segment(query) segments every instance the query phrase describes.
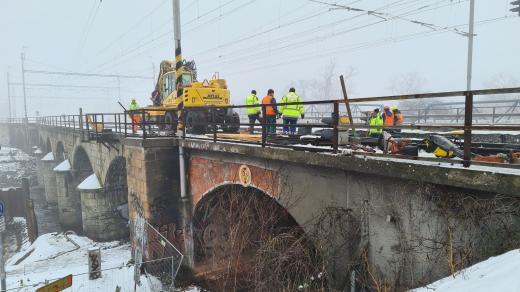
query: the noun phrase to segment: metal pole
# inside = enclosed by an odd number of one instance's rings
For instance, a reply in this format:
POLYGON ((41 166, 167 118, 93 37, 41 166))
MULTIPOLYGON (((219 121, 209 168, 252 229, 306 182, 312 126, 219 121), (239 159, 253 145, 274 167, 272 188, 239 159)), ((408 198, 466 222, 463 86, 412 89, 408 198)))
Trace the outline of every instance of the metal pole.
POLYGON ((22 76, 23 97, 24 105, 24 114, 25 134, 25 143, 28 148, 29 146, 29 128, 28 124, 27 103, 26 95, 25 74, 25 69, 24 67, 25 55, 22 51, 21 56, 22 76))
POLYGON ((25 55, 22 51, 21 56, 22 75, 23 99, 24 101, 24 116, 27 121, 28 116, 27 113, 26 90, 25 77, 25 70, 24 65, 25 55))
POLYGON ((469 25, 468 46, 468 50, 467 71, 467 91, 471 90, 472 86, 472 74, 473 56, 473 52, 474 30, 474 11, 475 5, 474 0, 470 0, 470 8, 469 25))
POLYGON ((4 255, 3 236, 3 232, 0 232, 0 287, 1 291, 6 291, 6 276, 4 262, 4 255))
POLYGON ((465 102, 465 113, 464 136, 464 157, 463 166, 468 168, 471 164, 472 152, 471 154, 472 142, 472 129, 471 131, 473 115, 472 109, 473 107, 473 92, 468 91, 466 95, 465 102))
POLYGON ((7 90, 8 104, 8 108, 9 112, 8 115, 9 121, 11 120, 12 116, 11 102, 10 87, 10 76, 8 71, 7 74, 7 90))

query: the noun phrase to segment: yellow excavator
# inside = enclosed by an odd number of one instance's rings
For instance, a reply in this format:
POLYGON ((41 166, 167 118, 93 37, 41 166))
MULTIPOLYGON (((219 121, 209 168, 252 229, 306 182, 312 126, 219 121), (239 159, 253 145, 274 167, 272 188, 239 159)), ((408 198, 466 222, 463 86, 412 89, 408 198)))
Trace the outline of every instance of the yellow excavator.
POLYGON ((158 124, 161 130, 168 130, 175 131, 185 126, 188 133, 202 134, 211 129, 211 121, 215 120, 221 130, 229 133, 238 132, 240 121, 239 115, 230 108, 211 108, 217 106, 226 106, 230 105, 230 92, 224 79, 219 79, 218 74, 215 74, 212 79, 201 82, 197 82, 197 73, 194 61, 187 62, 183 59, 181 68, 176 69, 176 62, 166 60, 161 62, 159 75, 156 86, 151 98, 153 105, 146 108, 150 122, 158 124), (186 125, 178 122, 183 120, 179 111, 183 109, 197 108, 195 109, 186 111, 186 116, 184 118, 186 125))
POLYGON ((240 116, 230 108, 221 107, 230 105, 230 92, 225 81, 216 74, 209 80, 197 82, 197 71, 194 61, 186 61, 182 58, 181 45, 180 0, 173 0, 174 22, 175 61, 162 61, 160 65, 160 71, 155 89, 152 95, 153 106, 145 108, 147 116, 151 122, 156 122, 160 129, 175 131, 186 126, 186 132, 202 134, 211 129, 213 123, 218 124, 218 128, 225 132, 239 132, 240 116), (180 116, 183 111, 186 116, 180 116))

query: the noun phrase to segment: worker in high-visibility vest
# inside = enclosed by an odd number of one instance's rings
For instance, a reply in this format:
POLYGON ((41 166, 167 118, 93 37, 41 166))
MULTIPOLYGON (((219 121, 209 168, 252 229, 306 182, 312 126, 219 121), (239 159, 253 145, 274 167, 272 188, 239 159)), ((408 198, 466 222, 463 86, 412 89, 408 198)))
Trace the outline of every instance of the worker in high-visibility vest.
POLYGON ((274 91, 273 89, 269 89, 266 96, 263 98, 262 103, 265 107, 265 113, 264 117, 266 125, 266 131, 268 135, 272 135, 276 134, 276 126, 275 126, 278 113, 278 109, 276 104, 276 100, 274 97, 274 91))
MULTIPOLYGON (((130 114, 132 122, 132 128, 134 135, 137 131, 139 126, 140 120, 140 116, 138 112, 131 112, 130 114)), ((135 98, 132 98, 131 101, 129 108, 130 111, 136 111, 140 109, 139 105, 137 103, 135 98)))
POLYGON ((283 97, 281 102, 280 111, 282 113, 284 126, 283 129, 284 134, 296 134, 296 129, 295 125, 300 117, 303 119, 304 117, 304 108, 302 104, 288 104, 291 103, 302 102, 302 99, 295 92, 295 88, 290 88, 289 93, 283 97))
MULTIPOLYGON (((404 116, 400 110, 395 106, 393 108, 392 106, 392 111, 395 117, 395 126, 402 126, 404 122, 404 116)), ((396 129, 396 132, 401 132, 401 129, 396 129)))
MULTIPOLYGON (((382 113, 383 123, 384 127, 391 127, 395 126, 395 114, 394 114, 389 106, 386 106, 385 105, 383 115, 382 113)), ((385 129, 385 131, 390 132, 394 131, 391 129, 385 129)))
POLYGON ((246 105, 252 106, 246 108, 249 120, 249 125, 250 123, 249 130, 250 134, 254 134, 254 125, 257 119, 259 123, 261 123, 260 118, 261 111, 261 107, 259 106, 254 106, 252 105, 259 105, 260 103, 256 95, 257 94, 256 90, 252 90, 250 95, 246 97, 246 105))
POLYGON ((371 114, 370 118, 369 119, 369 126, 372 127, 368 129, 369 136, 375 137, 379 137, 382 133, 383 119, 379 113, 379 108, 375 108, 371 114))

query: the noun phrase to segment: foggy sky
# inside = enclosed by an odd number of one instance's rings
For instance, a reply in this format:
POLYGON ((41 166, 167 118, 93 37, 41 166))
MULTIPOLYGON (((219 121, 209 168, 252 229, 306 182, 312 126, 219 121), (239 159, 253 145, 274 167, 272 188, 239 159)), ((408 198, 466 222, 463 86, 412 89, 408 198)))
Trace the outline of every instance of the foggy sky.
MULTIPOLYGON (((391 94, 392 82, 402 75, 412 72, 424 79, 424 90, 444 91, 465 89, 467 38, 451 31, 444 31, 437 28, 459 25, 458 30, 467 32, 469 0, 375 0, 325 1, 386 13, 388 21, 363 13, 339 9, 330 10, 329 6, 303 0, 181 0, 182 14, 183 54, 186 59, 196 59, 200 79, 209 78, 216 72, 228 81, 234 103, 241 104, 250 90, 255 89, 262 94, 269 88, 274 88, 277 96, 281 96, 290 84, 321 78, 326 67, 333 61, 338 75, 354 69, 356 73, 349 81, 349 91, 352 97, 391 94), (434 29, 391 17, 400 15, 404 18, 434 24, 434 29)), ((117 100, 127 104, 131 97, 136 97, 141 105, 150 104, 148 98, 155 82, 152 78, 158 71, 160 60, 173 58, 172 8, 170 0, 75 0, 1 0, 0 5, 0 72, 0 116, 7 117, 7 99, 6 72, 10 71, 12 82, 21 82, 20 52, 26 51, 26 69, 145 76, 150 79, 95 78, 26 74, 26 83, 33 84, 73 85, 73 88, 27 86, 29 116, 34 116, 37 110, 42 115, 74 113, 82 106, 86 112, 109 112, 120 111, 117 100)), ((473 88, 482 88, 499 74, 519 81, 520 17, 512 17, 509 0, 476 0, 476 22, 493 19, 490 23, 476 25, 473 88)), ((23 116, 21 86, 13 86, 12 93, 15 97, 17 117, 23 116)), ((302 96, 310 101, 313 96, 302 96)))

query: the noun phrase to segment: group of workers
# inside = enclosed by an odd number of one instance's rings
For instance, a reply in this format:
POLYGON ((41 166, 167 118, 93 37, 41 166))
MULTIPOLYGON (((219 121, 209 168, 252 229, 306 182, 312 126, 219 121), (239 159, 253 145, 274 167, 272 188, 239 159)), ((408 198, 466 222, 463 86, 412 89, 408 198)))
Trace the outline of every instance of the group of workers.
MULTIPOLYGON (((403 125, 404 121, 404 117, 400 110, 396 107, 384 106, 383 113, 380 113, 380 109, 376 108, 372 111, 368 120, 369 129, 368 131, 369 135, 375 137, 379 137, 383 131, 383 127, 390 127, 399 126, 403 125)), ((385 131, 394 132, 400 132, 400 129, 391 129, 385 131)))
POLYGON ((289 92, 282 97, 281 101, 277 107, 277 102, 274 96, 274 89, 269 89, 266 96, 261 101, 258 99, 256 90, 252 90, 250 95, 246 97, 247 112, 249 120, 249 131, 252 135, 254 132, 254 126, 256 122, 262 123, 263 118, 265 121, 267 134, 272 135, 276 134, 276 122, 278 118, 283 118, 283 134, 296 134, 296 125, 299 118, 304 118, 304 109, 303 104, 296 104, 302 102, 302 98, 296 94, 295 88, 290 88, 289 92))

